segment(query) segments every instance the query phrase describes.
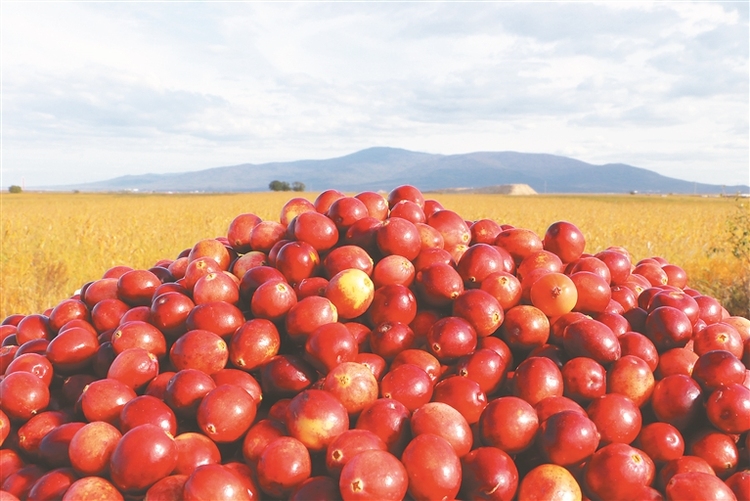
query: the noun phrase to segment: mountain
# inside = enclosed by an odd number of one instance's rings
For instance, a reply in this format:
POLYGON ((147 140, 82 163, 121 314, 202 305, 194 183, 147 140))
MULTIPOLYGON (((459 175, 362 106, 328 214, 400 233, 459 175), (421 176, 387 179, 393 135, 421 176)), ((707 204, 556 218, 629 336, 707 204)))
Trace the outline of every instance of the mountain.
POLYGON ((720 194, 748 193, 750 189, 747 185, 724 186, 698 183, 667 177, 645 169, 623 164, 595 165, 558 155, 510 152, 480 152, 451 155, 438 155, 384 147, 373 147, 344 156, 330 159, 235 165, 182 173, 129 175, 98 182, 44 188, 55 190, 108 191, 131 190, 165 192, 235 192, 266 191, 272 180, 304 183, 307 191, 320 191, 333 188, 349 192, 389 190, 398 185, 411 184, 426 192, 450 188, 480 188, 494 185, 527 184, 539 193, 647 193, 720 194))

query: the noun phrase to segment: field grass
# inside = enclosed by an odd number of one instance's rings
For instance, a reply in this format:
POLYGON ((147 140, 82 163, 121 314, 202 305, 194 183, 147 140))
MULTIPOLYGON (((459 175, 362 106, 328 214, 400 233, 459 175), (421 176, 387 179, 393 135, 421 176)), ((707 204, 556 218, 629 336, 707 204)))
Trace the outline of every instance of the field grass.
MULTIPOLYGON (((138 268, 148 268, 161 258, 172 259, 199 240, 224 235, 230 222, 239 213, 252 212, 264 219, 277 220, 282 206, 290 197, 301 196, 313 201, 318 193, 282 193, 239 194, 170 194, 4 193, 0 195, 0 319, 14 313, 39 313, 68 297, 84 283, 97 279, 112 266, 123 264, 138 268)), ((750 237, 748 200, 742 205, 732 198, 675 196, 581 196, 543 195, 529 196, 426 194, 469 220, 485 218, 534 230, 541 236, 552 222, 566 220, 576 224, 587 238, 586 251, 592 253, 610 246, 626 247, 634 260, 657 255, 684 268, 690 278, 690 285, 717 298, 735 314, 749 315, 750 237)))

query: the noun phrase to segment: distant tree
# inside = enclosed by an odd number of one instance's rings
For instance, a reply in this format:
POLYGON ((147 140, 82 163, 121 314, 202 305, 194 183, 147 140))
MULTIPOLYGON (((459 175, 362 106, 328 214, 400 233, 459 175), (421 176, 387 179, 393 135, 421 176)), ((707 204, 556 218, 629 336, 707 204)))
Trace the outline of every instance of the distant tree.
POLYGON ((269 184, 269 188, 273 191, 289 191, 293 189, 296 191, 304 191, 304 186, 302 183, 302 190, 297 190, 289 183, 285 181, 274 180, 269 184))
POLYGON ((9 193, 21 193, 22 191, 22 190, 21 186, 15 185, 10 185, 8 189, 9 193))
POLYGON ((301 182, 297 181, 296 181, 292 183, 291 187, 293 191, 297 192, 301 192, 305 191, 305 184, 301 182))

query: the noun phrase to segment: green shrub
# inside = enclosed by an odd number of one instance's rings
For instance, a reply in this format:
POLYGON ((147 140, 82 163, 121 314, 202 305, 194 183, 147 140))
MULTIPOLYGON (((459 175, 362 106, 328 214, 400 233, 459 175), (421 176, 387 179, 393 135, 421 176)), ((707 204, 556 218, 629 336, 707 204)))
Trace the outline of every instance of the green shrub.
POLYGON ((273 180, 269 185, 269 189, 273 191, 290 191, 300 192, 305 190, 305 184, 301 182, 296 181, 291 184, 285 181, 273 180))
POLYGON ((273 180, 270 184, 269 182, 269 188, 273 191, 289 191, 291 188, 288 182, 281 181, 277 180, 273 180))
POLYGON ((728 279, 716 282, 702 284, 704 292, 716 298, 731 314, 750 318, 750 201, 737 197, 735 201, 735 211, 725 222, 725 240, 718 243, 709 250, 709 256, 728 252, 739 261, 741 272, 728 279))

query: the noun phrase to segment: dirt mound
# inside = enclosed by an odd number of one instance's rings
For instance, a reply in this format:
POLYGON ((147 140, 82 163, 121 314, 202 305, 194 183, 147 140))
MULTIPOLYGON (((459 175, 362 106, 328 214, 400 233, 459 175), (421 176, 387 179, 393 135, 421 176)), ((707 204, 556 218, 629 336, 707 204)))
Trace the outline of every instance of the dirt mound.
POLYGON ((455 194, 491 194, 514 195, 534 195, 538 193, 527 184, 507 184, 505 185, 497 185, 474 188, 451 188, 439 190, 436 190, 436 193, 455 194))

